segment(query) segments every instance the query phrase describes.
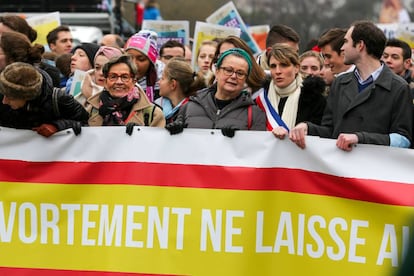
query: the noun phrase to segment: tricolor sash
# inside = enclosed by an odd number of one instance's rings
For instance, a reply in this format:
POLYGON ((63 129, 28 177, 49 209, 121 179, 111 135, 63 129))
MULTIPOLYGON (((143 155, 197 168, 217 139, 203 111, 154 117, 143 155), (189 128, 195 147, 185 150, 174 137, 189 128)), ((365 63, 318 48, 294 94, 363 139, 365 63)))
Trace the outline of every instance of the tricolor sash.
POLYGON ((268 91, 269 90, 265 89, 257 96, 256 101, 257 105, 266 113, 266 126, 268 131, 272 131, 275 127, 280 126, 284 128, 288 131, 289 131, 289 129, 285 122, 282 119, 278 113, 271 104, 268 97, 268 91))

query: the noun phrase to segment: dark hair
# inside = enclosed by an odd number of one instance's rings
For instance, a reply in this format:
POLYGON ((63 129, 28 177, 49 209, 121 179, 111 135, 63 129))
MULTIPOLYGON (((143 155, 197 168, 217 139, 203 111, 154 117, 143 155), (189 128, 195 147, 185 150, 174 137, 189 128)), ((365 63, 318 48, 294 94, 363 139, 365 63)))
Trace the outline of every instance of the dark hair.
POLYGON ((6 26, 12 30, 23 34, 27 36, 31 42, 35 41, 37 37, 37 31, 32 28, 27 22, 25 19, 17 15, 3 15, 5 16, 0 16, 0 23, 2 23, 6 26))
POLYGON ((288 26, 280 24, 278 24, 273 26, 270 30, 267 35, 266 42, 266 47, 268 48, 277 43, 290 42, 299 43, 300 41, 300 37, 296 31, 292 28, 288 26))
POLYGON ((162 57, 165 48, 173 48, 178 47, 182 49, 183 49, 183 55, 185 55, 185 48, 183 44, 175 40, 167 40, 161 47, 159 53, 160 57, 162 57))
POLYGON ((39 63, 42 59, 42 55, 44 52, 44 47, 39 44, 35 44, 32 46, 31 42, 28 37, 21 33, 12 31, 14 32, 4 32, 0 37, 0 46, 3 50, 6 57, 6 63, 9 64, 13 62, 25 62, 31 64, 39 63))
POLYGON ((363 21, 357 21, 351 25, 353 29, 351 36, 353 43, 354 48, 358 42, 363 41, 366 47, 366 50, 369 55, 378 59, 381 59, 385 47, 386 41, 386 37, 383 31, 379 28, 371 21, 361 20, 363 21))
POLYGON ((412 55, 412 51, 411 48, 408 43, 399 39, 393 38, 394 39, 389 39, 386 43, 385 47, 394 47, 401 48, 402 50, 403 59, 405 60, 407 59, 411 59, 412 55))
POLYGON ((61 32, 70 32, 70 28, 67 26, 62 25, 57 27, 48 33, 46 38, 47 40, 48 45, 52 44, 56 44, 56 40, 58 39, 58 33, 61 32))
POLYGON ((327 45, 330 45, 333 51, 337 52, 339 56, 341 52, 341 48, 344 42, 344 38, 347 30, 342 28, 332 28, 322 34, 318 41, 318 47, 321 48, 327 45))
POLYGON ((123 63, 127 65, 129 67, 130 71, 134 78, 137 74, 137 68, 131 57, 128 55, 124 54, 119 56, 118 56, 111 59, 105 64, 104 65, 102 69, 102 72, 105 78, 109 77, 108 76, 108 74, 112 66, 123 63))
MULTIPOLYGON (((262 87, 263 82, 266 77, 264 70, 258 65, 250 48, 245 41, 240 38, 236 36, 230 35, 220 41, 217 46, 213 60, 212 64, 217 63, 218 58, 220 54, 220 49, 223 44, 227 43, 231 44, 235 46, 235 48, 239 48, 245 50, 249 55, 252 61, 252 67, 249 75, 246 82, 250 88, 254 91, 262 87)), ((214 83, 214 78, 210 79, 210 84, 214 83)))
POLYGON ((184 59, 179 57, 176 57, 171 59, 165 67, 163 72, 167 78, 176 80, 179 84, 183 92, 186 97, 193 95, 197 91, 202 89, 206 87, 205 82, 204 76, 202 72, 195 73, 192 68, 184 59))
POLYGON ((65 53, 56 57, 55 62, 55 64, 56 66, 65 77, 69 77, 71 74, 71 67, 70 65, 71 61, 72 53, 65 53))

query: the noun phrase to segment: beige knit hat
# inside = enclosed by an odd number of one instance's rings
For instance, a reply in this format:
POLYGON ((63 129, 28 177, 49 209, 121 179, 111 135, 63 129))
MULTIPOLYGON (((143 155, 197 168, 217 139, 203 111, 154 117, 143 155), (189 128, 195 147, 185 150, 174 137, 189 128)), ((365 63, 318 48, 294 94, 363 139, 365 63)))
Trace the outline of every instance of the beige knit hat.
POLYGON ((43 77, 39 71, 36 68, 29 64, 21 62, 10 63, 1 73, 0 76, 0 93, 10 98, 20 99, 31 100, 37 97, 41 94, 41 89, 43 77))

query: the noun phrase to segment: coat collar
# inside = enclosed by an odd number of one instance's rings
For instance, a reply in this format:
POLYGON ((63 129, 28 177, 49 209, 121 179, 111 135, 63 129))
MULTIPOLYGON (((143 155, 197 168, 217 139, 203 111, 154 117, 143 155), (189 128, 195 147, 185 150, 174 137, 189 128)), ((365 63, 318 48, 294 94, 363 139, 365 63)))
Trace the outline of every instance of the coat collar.
POLYGON ((391 92, 392 81, 394 73, 386 66, 384 66, 382 71, 377 79, 362 92, 358 93, 358 82, 354 73, 355 72, 350 72, 339 77, 338 80, 341 86, 348 87, 345 89, 341 89, 340 93, 343 93, 345 97, 349 100, 350 104, 347 111, 361 104, 370 98, 371 95, 378 85, 382 90, 386 91, 391 92))

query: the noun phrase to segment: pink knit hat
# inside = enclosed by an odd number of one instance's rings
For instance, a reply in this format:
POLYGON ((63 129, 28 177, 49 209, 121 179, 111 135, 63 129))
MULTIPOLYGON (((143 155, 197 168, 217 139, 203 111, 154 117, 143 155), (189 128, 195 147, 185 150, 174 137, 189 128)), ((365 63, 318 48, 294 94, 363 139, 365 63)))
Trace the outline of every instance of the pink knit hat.
POLYGON ((124 47, 125 51, 129 49, 134 49, 139 51, 149 58, 151 62, 155 65, 156 60, 158 55, 157 44, 157 33, 147 30, 141 30, 141 31, 135 34, 129 38, 124 47))

